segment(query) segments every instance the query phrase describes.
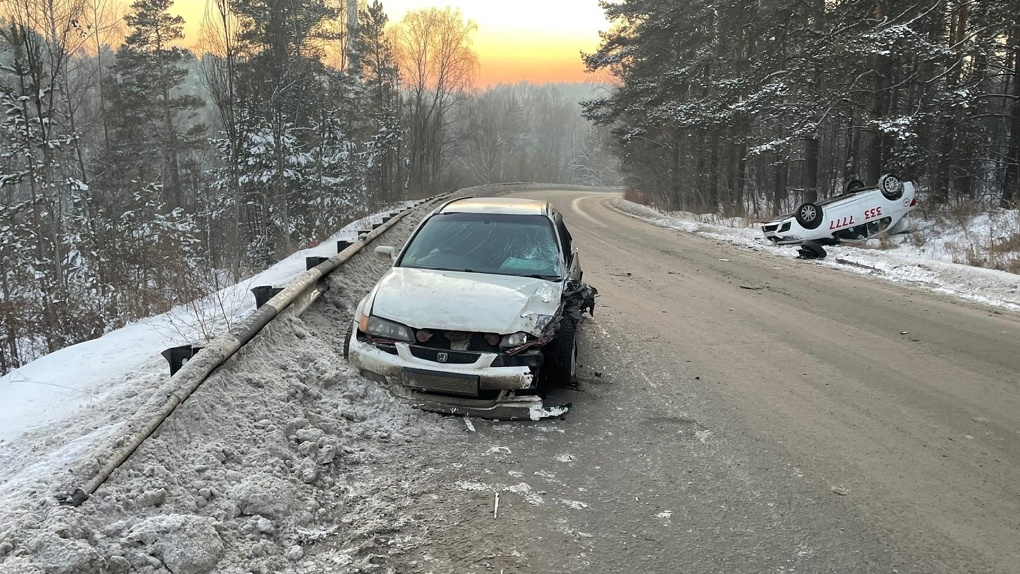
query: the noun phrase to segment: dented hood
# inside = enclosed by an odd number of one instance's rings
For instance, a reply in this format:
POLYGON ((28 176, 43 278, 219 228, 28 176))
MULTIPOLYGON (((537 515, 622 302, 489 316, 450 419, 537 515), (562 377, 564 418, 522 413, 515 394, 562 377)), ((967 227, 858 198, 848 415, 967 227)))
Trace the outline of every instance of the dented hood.
POLYGON ((564 283, 525 277, 405 268, 392 268, 379 281, 374 291, 371 314, 407 325, 413 328, 505 334, 520 332, 540 335, 559 309, 564 283))

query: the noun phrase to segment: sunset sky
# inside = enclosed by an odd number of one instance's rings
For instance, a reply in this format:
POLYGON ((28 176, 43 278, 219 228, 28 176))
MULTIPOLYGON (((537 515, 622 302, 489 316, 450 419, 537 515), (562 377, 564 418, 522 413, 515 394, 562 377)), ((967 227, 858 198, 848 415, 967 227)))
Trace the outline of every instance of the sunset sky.
POLYGON ((454 0, 440 4, 423 0, 382 0, 392 21, 398 21, 406 11, 434 5, 459 8, 464 15, 478 24, 475 45, 479 54, 481 67, 478 85, 482 87, 501 82, 516 82, 523 79, 540 83, 548 81, 588 81, 580 57, 580 51, 591 52, 597 48, 599 40, 598 32, 608 28, 603 11, 599 8, 597 0, 521 0, 505 1, 483 0, 454 0))
MULTIPOLYGON (((585 73, 579 53, 594 51, 599 43, 599 31, 608 29, 608 24, 596 0, 452 0, 445 2, 422 0, 381 0, 392 22, 399 21, 407 11, 431 6, 459 8, 465 17, 477 23, 478 31, 475 36, 475 48, 479 55, 481 67, 476 85, 483 88, 500 82, 513 83, 526 80, 538 83, 566 81, 591 81, 591 77, 585 73)), ((175 0, 175 9, 189 21, 186 31, 190 42, 196 39, 198 26, 205 12, 207 0, 175 0)))

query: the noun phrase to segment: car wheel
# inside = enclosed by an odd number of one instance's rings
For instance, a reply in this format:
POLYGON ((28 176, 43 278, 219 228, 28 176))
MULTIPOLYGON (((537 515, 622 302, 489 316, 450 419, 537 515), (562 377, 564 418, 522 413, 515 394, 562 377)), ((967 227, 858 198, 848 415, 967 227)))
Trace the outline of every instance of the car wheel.
POLYGON ((345 360, 349 361, 349 356, 351 340, 353 335, 353 329, 349 327, 345 336, 343 347, 343 356, 345 360))
POLYGON ((853 179, 848 181, 845 187, 845 193, 851 194, 857 191, 862 190, 866 188, 865 184, 859 179, 853 179))
POLYGON ((903 185, 899 178, 893 174, 887 174, 882 176, 879 180, 878 186, 883 196, 892 201, 899 200, 903 194, 903 185))
POLYGON ((568 317, 564 317, 562 324, 552 345, 550 360, 551 364, 548 372, 551 384, 566 385, 574 382, 576 378, 577 360, 576 321, 568 317))
POLYGON ((805 241, 798 250, 798 259, 822 259, 826 257, 827 253, 819 243, 814 241, 805 241))
POLYGON ((822 223, 822 210, 820 206, 814 203, 808 202, 802 204, 797 208, 795 216, 799 225, 806 229, 815 229, 822 223))

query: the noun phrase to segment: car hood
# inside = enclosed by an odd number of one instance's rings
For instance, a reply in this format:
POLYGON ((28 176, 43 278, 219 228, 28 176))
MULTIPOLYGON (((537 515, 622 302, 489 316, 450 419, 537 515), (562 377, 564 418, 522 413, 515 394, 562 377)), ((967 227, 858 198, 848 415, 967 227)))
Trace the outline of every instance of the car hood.
POLYGON ((415 328, 505 334, 524 332, 539 336, 559 311, 564 283, 525 277, 396 267, 387 272, 376 285, 370 313, 415 328))

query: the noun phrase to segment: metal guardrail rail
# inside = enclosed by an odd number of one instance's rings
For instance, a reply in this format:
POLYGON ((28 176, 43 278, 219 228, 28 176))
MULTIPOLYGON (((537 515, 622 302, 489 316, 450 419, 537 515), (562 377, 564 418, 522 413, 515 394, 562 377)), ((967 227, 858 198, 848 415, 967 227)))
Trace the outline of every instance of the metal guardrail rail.
POLYGON ((299 316, 326 290, 324 279, 380 236, 385 233, 416 208, 437 202, 451 196, 451 192, 413 203, 334 256, 311 268, 263 305, 243 322, 209 343, 171 377, 176 386, 159 410, 131 432, 120 444, 92 478, 60 501, 76 508, 90 498, 106 481, 173 412, 198 389, 213 372, 248 343, 264 328, 287 309, 299 316))

